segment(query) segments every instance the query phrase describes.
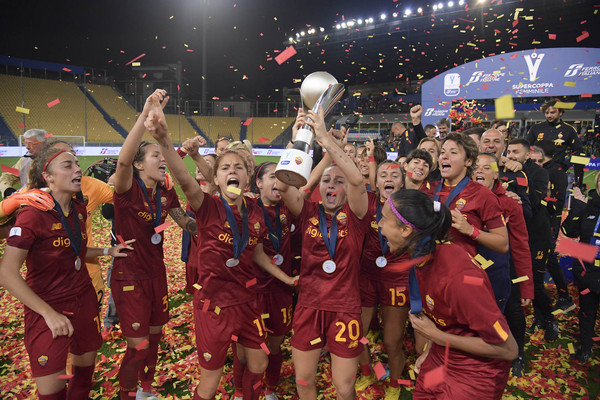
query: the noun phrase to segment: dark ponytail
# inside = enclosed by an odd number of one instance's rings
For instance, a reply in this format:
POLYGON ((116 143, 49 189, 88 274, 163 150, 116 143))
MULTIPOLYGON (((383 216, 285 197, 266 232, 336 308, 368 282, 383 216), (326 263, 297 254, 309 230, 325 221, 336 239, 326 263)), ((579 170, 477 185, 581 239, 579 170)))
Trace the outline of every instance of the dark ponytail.
MULTIPOLYGON (((451 227, 452 219, 449 208, 445 205, 438 202, 434 205, 434 201, 426 194, 418 190, 410 189, 402 189, 393 193, 390 198, 397 212, 408 222, 415 228, 412 235, 410 236, 407 248, 412 250, 413 257, 425 255, 434 252, 436 244, 436 239, 442 241, 447 240, 447 233, 451 227)), ((397 223, 402 226, 406 224, 397 218, 397 223)))

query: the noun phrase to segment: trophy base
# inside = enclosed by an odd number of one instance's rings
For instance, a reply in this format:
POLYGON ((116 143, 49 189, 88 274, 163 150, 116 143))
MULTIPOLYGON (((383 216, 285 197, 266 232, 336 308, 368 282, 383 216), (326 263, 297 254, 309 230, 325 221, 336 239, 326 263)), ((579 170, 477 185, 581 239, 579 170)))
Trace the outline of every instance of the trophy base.
POLYGON ((286 184, 299 188, 307 184, 312 166, 312 158, 305 152, 295 149, 288 149, 283 152, 275 171, 276 178, 286 184))

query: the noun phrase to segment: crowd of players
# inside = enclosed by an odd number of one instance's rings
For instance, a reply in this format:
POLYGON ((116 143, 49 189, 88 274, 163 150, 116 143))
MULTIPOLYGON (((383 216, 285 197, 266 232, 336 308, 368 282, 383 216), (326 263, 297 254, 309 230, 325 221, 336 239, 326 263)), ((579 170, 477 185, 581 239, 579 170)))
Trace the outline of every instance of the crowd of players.
MULTIPOLYGON (((101 322, 97 306, 104 290, 98 257, 112 256, 110 306, 105 324, 118 324, 128 344, 117 374, 121 399, 157 398, 152 389, 163 325, 168 321, 169 302, 163 251, 163 232, 168 214, 183 229, 182 260, 186 262, 187 292, 193 294, 194 326, 201 374, 192 398, 199 400, 215 398, 229 348, 233 348, 235 399, 276 399, 282 361, 281 344, 289 332, 298 393, 301 399, 316 399, 317 364, 324 350, 330 353, 332 379, 339 399, 351 399, 385 374, 372 366, 369 345, 377 336, 368 328, 381 329, 388 362, 386 399, 399 399, 406 361, 403 337, 411 329, 418 357, 413 370, 419 374, 412 398, 501 398, 510 373, 519 377, 527 371, 523 355, 526 334, 542 328, 546 341, 556 340, 560 333, 554 314, 575 309, 554 249, 558 232, 600 246, 600 174, 588 195, 582 189, 582 168, 576 168, 569 216, 560 224, 568 188, 569 152, 577 155, 582 148, 574 129, 561 120, 562 113, 551 100, 542 107, 547 121, 533 126, 526 138, 506 140, 506 124, 499 120, 490 128, 450 133, 450 126, 421 127, 421 105, 410 109, 414 129, 394 125, 398 160, 392 161, 372 140, 357 148, 346 141, 346 129, 327 129, 322 113, 299 112, 293 129, 309 124, 323 153, 315 157, 313 170, 306 187, 290 187, 277 179, 272 161, 256 165, 248 143, 219 139, 214 155, 202 156, 197 151, 205 143, 201 137, 188 140, 176 152, 162 111, 169 99, 161 89, 150 96, 122 148, 110 185, 83 175, 72 147, 63 141, 47 143, 43 130, 30 130, 24 136, 30 156, 17 164, 23 188, 2 200, 0 218, 6 228, 7 244, 0 268, 0 284, 25 305, 25 344, 40 399, 88 399, 97 351, 101 344, 101 322), (102 249, 91 245, 91 215, 98 204, 113 203, 114 246, 102 249), (546 269, 552 274, 559 296, 555 303, 543 285, 546 269), (186 209, 181 208, 167 166, 186 197, 186 209), (533 303, 535 322, 527 329, 524 308, 533 303), (192 177, 182 158, 190 156, 198 167, 192 177), (158 143, 142 142, 146 129, 158 143), (19 273, 24 260, 28 271, 24 280, 19 273), (64 379, 68 359, 71 377, 64 379), (442 376, 440 384, 425 384, 442 376)), ((599 260, 572 267, 579 296, 580 343, 572 359, 584 364, 591 357, 595 323, 600 296, 599 260)), ((0 180, 3 190, 17 182, 5 172, 0 180)))

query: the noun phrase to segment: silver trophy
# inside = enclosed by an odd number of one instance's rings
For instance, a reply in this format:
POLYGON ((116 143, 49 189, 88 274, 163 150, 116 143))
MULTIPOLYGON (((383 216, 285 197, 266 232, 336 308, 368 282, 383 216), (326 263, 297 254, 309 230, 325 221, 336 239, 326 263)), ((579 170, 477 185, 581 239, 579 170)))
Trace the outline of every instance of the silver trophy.
MULTIPOLYGON (((310 125, 305 125, 297 132, 293 148, 284 150, 275 171, 275 175, 281 181, 289 185, 296 187, 304 186, 308 181, 312 166, 312 159, 309 154, 309 151, 314 139, 314 134, 310 125)), ((343 84, 338 83, 336 79, 327 72, 319 71, 308 75, 304 80, 301 86, 300 91, 303 103, 306 108, 310 108, 317 114, 320 105, 323 109, 325 118, 341 98, 345 90, 343 84)))

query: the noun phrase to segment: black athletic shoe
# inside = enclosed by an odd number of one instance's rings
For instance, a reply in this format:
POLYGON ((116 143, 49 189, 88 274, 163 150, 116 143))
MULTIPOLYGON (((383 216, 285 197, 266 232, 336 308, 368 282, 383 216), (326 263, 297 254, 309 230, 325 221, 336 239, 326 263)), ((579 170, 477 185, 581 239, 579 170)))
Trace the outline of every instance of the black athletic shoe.
POLYGON ((580 362, 581 364, 585 364, 592 356, 592 349, 584 349, 580 346, 576 351, 575 353, 570 356, 571 359, 580 362))
POLYGON ((512 361, 512 376, 516 377, 520 377, 523 376, 525 369, 525 363, 524 358, 521 356, 512 361))
POLYGON ((542 321, 538 319, 535 319, 532 325, 526 329, 526 332, 529 334, 534 334, 536 330, 540 329, 544 329, 544 325, 542 321))
POLYGON ((559 335, 559 331, 558 324, 556 320, 552 319, 553 320, 546 320, 545 323, 545 328, 544 326, 545 332, 544 337, 547 342, 555 341, 558 337, 559 335))
POLYGON ((576 306, 572 299, 570 297, 564 298, 560 297, 557 301, 555 305, 555 310, 560 310, 564 313, 574 310, 576 306))

